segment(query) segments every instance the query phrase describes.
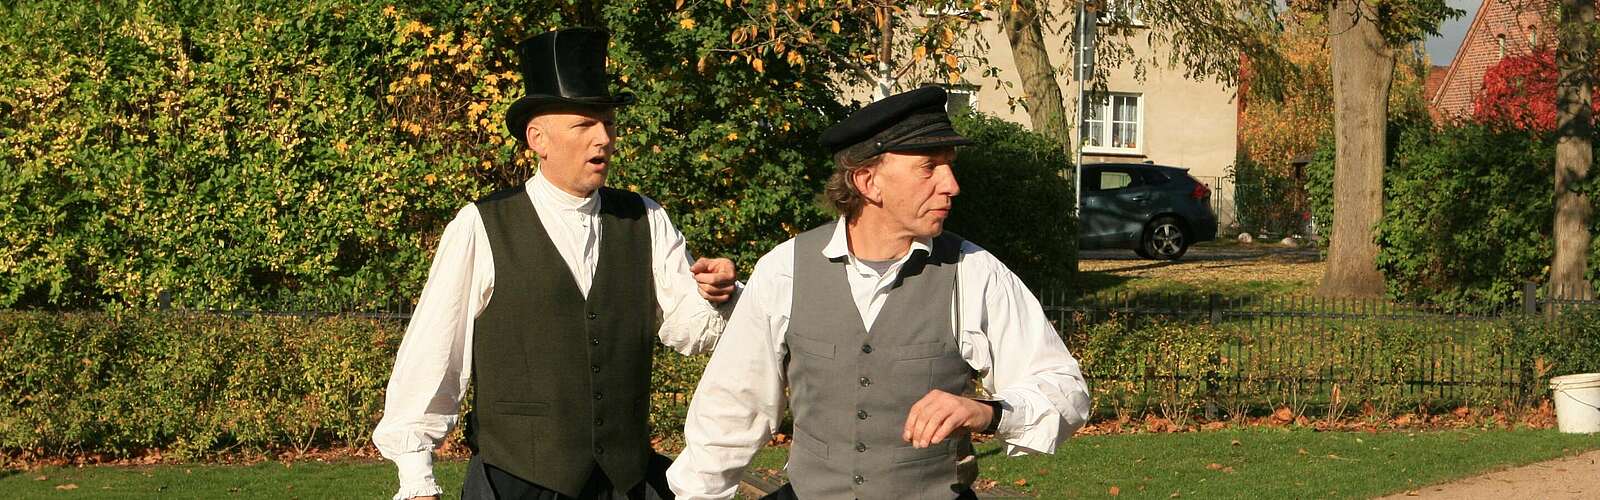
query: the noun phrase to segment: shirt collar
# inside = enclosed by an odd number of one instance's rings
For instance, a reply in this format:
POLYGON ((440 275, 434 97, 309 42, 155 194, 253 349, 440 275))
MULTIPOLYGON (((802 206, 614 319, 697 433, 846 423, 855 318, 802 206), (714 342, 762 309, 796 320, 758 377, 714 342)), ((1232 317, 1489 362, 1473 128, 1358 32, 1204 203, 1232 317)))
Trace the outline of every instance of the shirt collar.
POLYGON ((596 193, 591 193, 586 197, 575 197, 557 187, 547 178, 540 173, 536 173, 525 185, 530 197, 546 205, 562 211, 573 211, 591 215, 597 211, 599 197, 596 193))
MULTIPOLYGON (((829 241, 822 249, 822 255, 831 260, 842 258, 848 256, 855 257, 849 253, 847 226, 847 219, 841 216, 835 225, 833 234, 829 241)), ((919 251, 931 253, 931 238, 915 238, 911 244, 910 250, 906 255, 919 251)))

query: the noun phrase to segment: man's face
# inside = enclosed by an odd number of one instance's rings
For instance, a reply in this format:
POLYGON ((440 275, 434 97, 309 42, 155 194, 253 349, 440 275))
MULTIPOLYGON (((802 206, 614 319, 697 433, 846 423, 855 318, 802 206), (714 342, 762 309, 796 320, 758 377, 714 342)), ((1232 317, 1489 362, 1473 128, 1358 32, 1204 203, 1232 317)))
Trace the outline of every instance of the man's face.
POLYGON ((893 229, 905 230, 917 237, 933 237, 941 233, 943 225, 952 208, 953 200, 960 190, 952 169, 952 163, 956 154, 953 147, 924 151, 883 153, 882 161, 863 178, 857 176, 858 188, 870 200, 866 209, 882 210, 885 220, 889 221, 893 229))
POLYGON ((586 196, 604 185, 610 157, 615 149, 614 111, 608 108, 569 108, 542 113, 530 120, 527 130, 528 145, 540 156, 540 169, 544 176, 561 189, 577 196, 586 196))

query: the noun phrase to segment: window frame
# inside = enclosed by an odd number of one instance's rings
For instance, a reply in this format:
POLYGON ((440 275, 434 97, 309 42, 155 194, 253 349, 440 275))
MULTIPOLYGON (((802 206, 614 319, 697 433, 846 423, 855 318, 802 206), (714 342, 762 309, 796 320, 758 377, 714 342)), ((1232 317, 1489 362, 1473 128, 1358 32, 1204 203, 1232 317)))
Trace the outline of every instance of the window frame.
POLYGON ((1109 92, 1104 94, 1090 95, 1084 103, 1096 105, 1102 113, 1100 119, 1092 121, 1101 125, 1100 133, 1096 145, 1089 145, 1084 136, 1092 119, 1088 112, 1081 113, 1083 119, 1079 123, 1078 139, 1083 146, 1083 151, 1087 153, 1114 154, 1127 154, 1142 155, 1144 151, 1145 123, 1146 107, 1143 93, 1121 92, 1109 92), (1118 123, 1131 123, 1135 126, 1134 148, 1109 146, 1113 135, 1113 126, 1118 123), (1135 99, 1135 119, 1131 122, 1120 122, 1114 119, 1114 106, 1118 97, 1135 99), (1103 104, 1095 102, 1103 98, 1103 104))
POLYGON ((1141 27, 1146 26, 1142 20, 1143 0, 1104 0, 1104 9, 1096 12, 1096 24, 1102 26, 1112 26, 1115 19, 1113 13, 1125 13, 1128 21, 1128 26, 1141 27))

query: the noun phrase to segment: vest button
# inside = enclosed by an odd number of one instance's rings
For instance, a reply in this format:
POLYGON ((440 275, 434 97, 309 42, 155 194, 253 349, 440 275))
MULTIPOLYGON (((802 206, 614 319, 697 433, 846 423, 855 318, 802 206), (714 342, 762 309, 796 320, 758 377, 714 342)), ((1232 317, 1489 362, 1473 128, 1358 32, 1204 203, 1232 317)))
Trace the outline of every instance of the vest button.
POLYGON ((603 455, 604 451, 603 447, 599 446, 595 446, 594 451, 595 455, 603 455))
POLYGON ((869 416, 868 412, 864 410, 858 410, 856 415, 859 420, 866 420, 869 416))
POLYGON ((594 424, 596 427, 603 426, 604 421, 603 418, 597 418, 594 420, 594 424))
POLYGON ((597 314, 592 312, 588 313, 587 317, 589 320, 593 320, 597 319, 597 314))
POLYGON ((870 386, 872 382, 870 378, 866 377, 859 377, 859 383, 861 387, 865 387, 870 386))
POLYGON ((863 353, 867 353, 869 354, 873 352, 873 347, 869 344, 863 344, 862 348, 861 349, 863 353))
POLYGON ((591 365, 591 369, 593 373, 599 373, 601 369, 600 370, 600 366, 596 365, 591 365))
POLYGON ((591 344, 594 345, 599 345, 601 340, 596 337, 595 338, 591 338, 591 344))
POLYGON ((593 395, 594 399, 598 401, 602 400, 603 396, 601 392, 596 391, 593 395))
POLYGON ((867 445, 863 444, 865 443, 858 442, 855 447, 856 451, 861 452, 865 452, 867 449, 867 445))
POLYGON ((862 485, 865 481, 864 477, 860 475, 854 475, 853 480, 854 484, 858 485, 862 485))

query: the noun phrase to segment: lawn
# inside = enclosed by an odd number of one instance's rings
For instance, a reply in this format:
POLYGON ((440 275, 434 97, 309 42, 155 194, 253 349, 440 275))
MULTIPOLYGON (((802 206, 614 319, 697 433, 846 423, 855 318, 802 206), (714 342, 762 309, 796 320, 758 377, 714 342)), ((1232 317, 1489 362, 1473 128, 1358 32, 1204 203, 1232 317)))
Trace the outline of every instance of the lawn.
POLYGON ((1107 250, 1086 252, 1079 264, 1080 275, 1064 292, 1072 295, 1087 294, 1134 296, 1170 295, 1203 298, 1212 293, 1217 293, 1228 299, 1238 299, 1302 294, 1310 292, 1321 277, 1325 267, 1316 249, 1296 249, 1267 244, 1244 245, 1231 242, 1208 242, 1193 246, 1190 254, 1177 261, 1162 261, 1139 259, 1131 251, 1107 250))
MULTIPOLYGON (((993 446, 982 446, 984 477, 1043 498, 1107 497, 1115 487, 1119 498, 1285 498, 1300 497, 1361 498, 1397 492, 1512 465, 1529 463, 1600 448, 1600 436, 1566 435, 1547 430, 1360 433, 1327 433, 1298 430, 1258 428, 1197 433, 1089 436, 1072 439, 1057 455, 1002 459, 993 446)), ((0 486, 9 496, 25 498, 388 498, 395 488, 394 467, 386 462, 266 463, 249 466, 181 465, 62 468, 4 472, 0 486)), ((435 473, 452 491, 460 484, 464 462, 442 462, 435 473)), ((757 467, 779 468, 785 449, 768 449, 757 458, 757 467)))

